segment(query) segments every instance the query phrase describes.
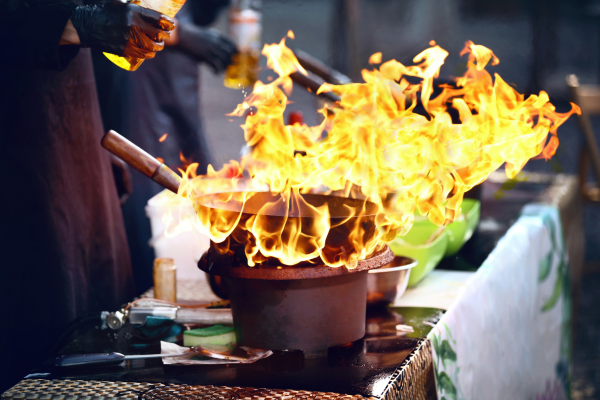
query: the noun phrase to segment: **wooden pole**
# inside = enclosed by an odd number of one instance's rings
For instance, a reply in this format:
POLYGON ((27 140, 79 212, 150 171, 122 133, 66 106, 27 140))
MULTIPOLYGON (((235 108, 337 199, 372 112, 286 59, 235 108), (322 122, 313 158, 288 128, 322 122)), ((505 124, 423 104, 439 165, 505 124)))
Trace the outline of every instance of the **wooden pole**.
POLYGON ((111 153, 127 163, 130 166, 156 182, 163 187, 177 194, 182 178, 165 165, 133 143, 113 130, 109 130, 104 136, 101 141, 102 146, 111 153))
MULTIPOLYGON (((584 134, 584 137, 587 143, 587 151, 591 159, 592 166, 597 182, 600 182, 600 153, 598 146, 587 111, 581 101, 579 94, 579 85, 578 78, 574 75, 569 75, 565 78, 568 85, 573 102, 581 107, 582 111, 577 117, 579 125, 584 134)), ((588 190, 586 182, 580 182, 581 186, 586 193, 586 197, 589 197, 588 190)), ((579 177, 580 179, 584 179, 587 174, 579 177)))

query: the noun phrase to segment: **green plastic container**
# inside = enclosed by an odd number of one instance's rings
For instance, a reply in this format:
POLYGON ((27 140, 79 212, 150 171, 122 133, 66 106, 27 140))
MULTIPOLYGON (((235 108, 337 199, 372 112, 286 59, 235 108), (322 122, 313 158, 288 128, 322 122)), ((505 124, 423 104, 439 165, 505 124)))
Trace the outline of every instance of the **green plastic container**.
POLYGON ((477 227, 480 220, 481 210, 481 202, 477 200, 469 199, 465 199, 463 202, 463 211, 467 217, 467 233, 466 231, 464 242, 468 241, 472 236, 477 227))
POLYGON ((418 264, 411 271, 408 283, 408 287, 413 286, 419 282, 430 272, 435 268, 444 256, 448 243, 448 236, 444 228, 441 228, 430 222, 427 218, 416 216, 414 225, 409 232, 404 236, 399 236, 393 241, 388 244, 395 255, 410 257, 418 261, 418 264))
POLYGON ((466 241, 470 239, 479 221, 480 215, 480 203, 478 200, 470 199, 464 199, 461 206, 462 210, 461 214, 458 219, 447 226, 446 228, 448 235, 448 245, 445 253, 445 257, 452 256, 459 252, 466 241))
POLYGON ((411 270, 408 286, 413 286, 419 282, 438 265, 443 257, 455 255, 462 247, 466 241, 470 239, 476 228, 480 218, 480 201, 472 199, 464 199, 461 206, 462 212, 458 219, 447 226, 442 228, 430 222, 428 218, 417 213, 415 215, 415 221, 410 231, 404 236, 399 236, 393 241, 388 244, 395 255, 409 257, 418 261, 418 265, 411 270))

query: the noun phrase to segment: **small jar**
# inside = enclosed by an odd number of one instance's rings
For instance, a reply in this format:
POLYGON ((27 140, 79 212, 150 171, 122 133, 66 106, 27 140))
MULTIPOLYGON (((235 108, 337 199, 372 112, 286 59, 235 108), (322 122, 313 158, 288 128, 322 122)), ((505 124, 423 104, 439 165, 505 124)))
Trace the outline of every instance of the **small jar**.
POLYGON ((154 278, 154 290, 155 298, 175 303, 177 302, 176 287, 176 270, 177 268, 173 259, 169 258, 156 258, 154 262, 153 276, 154 278))

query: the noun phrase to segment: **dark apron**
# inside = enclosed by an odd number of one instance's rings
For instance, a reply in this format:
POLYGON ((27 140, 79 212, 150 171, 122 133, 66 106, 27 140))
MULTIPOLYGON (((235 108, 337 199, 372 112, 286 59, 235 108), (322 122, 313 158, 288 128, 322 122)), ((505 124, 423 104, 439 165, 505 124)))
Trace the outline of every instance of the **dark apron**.
POLYGON ((99 144, 103 133, 90 54, 88 50, 82 50, 64 72, 55 72, 0 66, 0 165, 2 169, 0 204, 0 259, 2 263, 2 277, 0 281, 0 303, 2 307, 0 335, 0 353, 4 372, 1 376, 0 389, 4 389, 45 358, 52 344, 69 322, 89 313, 116 309, 131 299, 134 294, 129 254, 118 200, 108 155, 99 144))

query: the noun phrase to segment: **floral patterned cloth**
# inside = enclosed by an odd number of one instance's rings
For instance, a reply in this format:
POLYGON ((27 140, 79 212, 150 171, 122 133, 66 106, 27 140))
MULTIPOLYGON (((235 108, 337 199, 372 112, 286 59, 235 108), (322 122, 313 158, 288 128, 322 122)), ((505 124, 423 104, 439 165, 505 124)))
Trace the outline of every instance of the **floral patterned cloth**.
POLYGON ((514 224, 470 281, 462 293, 428 336, 433 345, 438 396, 441 400, 458 399, 517 399, 558 400, 570 398, 570 300, 567 257, 559 214, 555 207, 539 204, 532 204, 525 207, 519 220, 514 224))

